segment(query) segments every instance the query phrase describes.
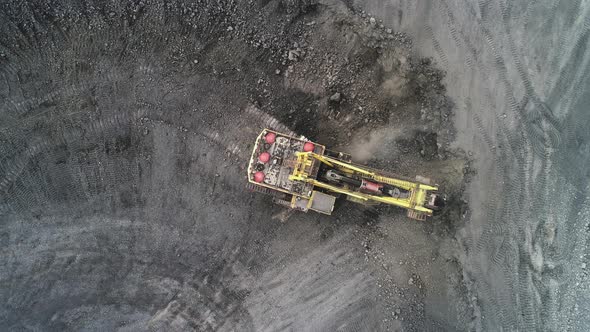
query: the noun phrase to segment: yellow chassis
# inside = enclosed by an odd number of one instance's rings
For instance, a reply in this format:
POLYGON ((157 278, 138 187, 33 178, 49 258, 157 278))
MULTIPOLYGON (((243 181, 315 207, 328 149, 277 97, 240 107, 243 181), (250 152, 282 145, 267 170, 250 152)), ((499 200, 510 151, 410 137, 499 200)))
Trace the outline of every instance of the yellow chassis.
POLYGON ((336 159, 310 152, 297 152, 297 164, 289 178, 293 181, 299 181, 311 183, 315 186, 334 192, 346 195, 362 201, 372 201, 397 206, 429 216, 434 212, 425 206, 427 197, 430 191, 438 191, 437 187, 420 183, 383 176, 376 173, 350 164, 336 159), (389 184, 407 190, 412 194, 407 198, 398 198, 373 195, 334 186, 309 177, 308 178, 312 163, 312 158, 320 161, 333 168, 349 174, 361 174, 363 178, 373 180, 377 182, 389 184))

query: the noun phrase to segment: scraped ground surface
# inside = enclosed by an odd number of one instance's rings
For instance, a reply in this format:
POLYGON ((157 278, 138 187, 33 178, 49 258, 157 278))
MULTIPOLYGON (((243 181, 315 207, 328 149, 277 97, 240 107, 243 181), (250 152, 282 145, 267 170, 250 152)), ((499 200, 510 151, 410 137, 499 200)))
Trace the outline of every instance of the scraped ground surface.
POLYGON ((589 115, 585 111, 588 59, 588 12, 583 1, 523 5, 442 1, 428 7, 405 1, 272 1, 184 2, 134 1, 122 4, 87 1, 3 2, 0 8, 0 254, 0 329, 5 330, 263 330, 373 331, 380 330, 586 330, 589 305, 587 263, 589 115), (410 176, 418 174, 434 178, 447 196, 447 210, 426 223, 410 221, 396 208, 369 208, 339 201, 333 216, 291 213, 271 203, 270 197, 247 191, 245 169, 254 137, 265 127, 305 137, 354 154, 356 161, 410 176))
POLYGON ((456 105, 457 146, 474 153, 474 164, 478 174, 469 185, 470 217, 457 236, 464 248, 461 260, 473 304, 477 309, 473 327, 488 330, 567 330, 585 331, 589 329, 588 314, 590 309, 588 240, 590 227, 589 161, 590 155, 589 132, 590 115, 588 111, 590 6, 584 1, 451 1, 421 2, 394 1, 355 1, 369 13, 374 13, 387 25, 411 35, 420 54, 432 57, 447 73, 445 81, 449 95, 456 105))

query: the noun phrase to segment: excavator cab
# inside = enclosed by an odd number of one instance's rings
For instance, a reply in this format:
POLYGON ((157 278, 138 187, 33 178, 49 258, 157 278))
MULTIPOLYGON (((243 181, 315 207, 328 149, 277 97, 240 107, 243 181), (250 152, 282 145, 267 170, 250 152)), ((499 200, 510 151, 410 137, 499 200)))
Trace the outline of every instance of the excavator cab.
POLYGON ((445 201, 443 197, 438 194, 434 193, 431 193, 425 206, 433 210, 434 211, 438 211, 442 209, 445 205, 445 201))

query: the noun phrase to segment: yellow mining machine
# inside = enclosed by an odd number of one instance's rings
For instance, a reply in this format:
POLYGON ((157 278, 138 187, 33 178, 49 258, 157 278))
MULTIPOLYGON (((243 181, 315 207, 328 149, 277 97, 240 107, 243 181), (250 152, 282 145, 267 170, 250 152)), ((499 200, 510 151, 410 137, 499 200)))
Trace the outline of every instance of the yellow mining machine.
POLYGON ((390 204, 406 209, 408 217, 419 220, 424 220, 442 207, 444 200, 437 194, 438 186, 430 184, 430 180, 419 176, 412 180, 352 163, 350 155, 343 153, 327 150, 325 146, 309 141, 302 137, 297 138, 268 129, 264 129, 256 139, 248 168, 249 188, 254 190, 273 195, 275 203, 306 212, 310 210, 331 215, 337 196, 345 196, 347 200, 367 205, 390 204))

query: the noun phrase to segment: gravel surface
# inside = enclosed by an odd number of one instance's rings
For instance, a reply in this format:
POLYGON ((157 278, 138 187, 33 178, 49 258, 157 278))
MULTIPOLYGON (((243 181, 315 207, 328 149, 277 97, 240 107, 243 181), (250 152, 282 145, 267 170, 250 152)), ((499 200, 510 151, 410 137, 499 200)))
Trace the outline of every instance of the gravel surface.
POLYGON ((0 273, 0 330, 309 331, 542 330, 587 329, 588 293, 586 232, 588 228, 588 113, 581 112, 586 90, 571 88, 587 84, 587 11, 582 2, 522 6, 441 2, 431 5, 402 1, 269 0, 249 1, 131 1, 120 4, 101 1, 5 1, 0 4, 0 273), (302 136, 351 153, 356 162, 410 176, 421 175, 435 179, 447 197, 447 209, 427 222, 410 221, 402 210, 391 207, 368 208, 339 200, 333 215, 294 213, 272 203, 270 197, 247 191, 245 170, 254 138, 264 127, 302 136), (550 38, 553 51, 542 46, 550 38))
POLYGON ((590 308, 590 280, 586 268, 589 258, 590 186, 588 167, 590 159, 590 114, 587 110, 590 54, 588 50, 590 7, 585 1, 486 1, 444 0, 432 2, 397 0, 350 1, 394 30, 412 35, 417 53, 432 58, 447 74, 444 82, 455 107, 456 146, 468 152, 478 173, 469 184, 467 198, 470 204, 470 214, 457 236, 463 247, 461 262, 472 305, 476 308, 472 328, 477 330, 538 331, 590 330, 588 315, 590 308))

